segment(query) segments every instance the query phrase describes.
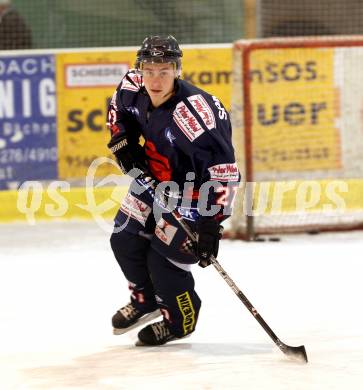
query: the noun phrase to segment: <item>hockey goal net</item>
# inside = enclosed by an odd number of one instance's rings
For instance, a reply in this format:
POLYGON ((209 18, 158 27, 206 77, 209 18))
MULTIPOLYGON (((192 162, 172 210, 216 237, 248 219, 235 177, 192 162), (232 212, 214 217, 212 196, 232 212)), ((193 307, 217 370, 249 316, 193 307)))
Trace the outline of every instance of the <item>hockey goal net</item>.
POLYGON ((262 39, 251 41, 241 40, 234 43, 232 110, 233 139, 237 159, 243 180, 235 205, 229 236, 240 237, 251 240, 259 234, 363 228, 363 36, 346 37, 262 39))

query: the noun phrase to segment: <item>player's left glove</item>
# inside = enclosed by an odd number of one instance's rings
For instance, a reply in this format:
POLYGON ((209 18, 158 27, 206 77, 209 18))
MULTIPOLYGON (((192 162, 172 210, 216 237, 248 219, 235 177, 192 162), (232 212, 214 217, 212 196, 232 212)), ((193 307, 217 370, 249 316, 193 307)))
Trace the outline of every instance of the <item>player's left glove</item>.
POLYGON ((134 168, 138 168, 145 172, 147 166, 145 156, 144 150, 141 145, 135 142, 130 141, 127 135, 122 135, 114 138, 108 143, 108 147, 115 156, 120 167, 123 173, 126 174, 134 168))
POLYGON ((219 222, 212 217, 204 217, 202 216, 197 220, 196 225, 197 240, 196 249, 196 253, 199 260, 199 264, 202 268, 206 267, 211 264, 210 259, 212 255, 216 258, 218 254, 219 246, 219 241, 222 237, 223 229, 219 222))

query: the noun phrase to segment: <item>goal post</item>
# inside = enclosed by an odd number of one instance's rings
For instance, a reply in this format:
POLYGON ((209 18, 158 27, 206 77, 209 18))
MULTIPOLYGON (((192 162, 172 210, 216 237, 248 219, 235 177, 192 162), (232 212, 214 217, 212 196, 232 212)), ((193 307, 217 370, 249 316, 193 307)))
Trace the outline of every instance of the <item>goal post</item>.
POLYGON ((241 40, 234 43, 233 52, 233 78, 231 111, 235 152, 243 180, 231 220, 230 236, 241 237, 250 240, 259 234, 312 231, 356 229, 363 227, 363 73, 363 36, 288 38, 252 40, 241 40))

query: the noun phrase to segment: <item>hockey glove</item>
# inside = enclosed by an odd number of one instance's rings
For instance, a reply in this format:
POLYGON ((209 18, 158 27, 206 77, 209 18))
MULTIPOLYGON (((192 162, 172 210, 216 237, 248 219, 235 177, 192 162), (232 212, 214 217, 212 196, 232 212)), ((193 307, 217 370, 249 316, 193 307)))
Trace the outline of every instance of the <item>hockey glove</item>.
POLYGON ((141 169, 142 171, 146 171, 147 164, 143 147, 139 144, 134 142, 130 144, 127 135, 123 135, 114 138, 108 143, 108 147, 115 156, 120 167, 123 173, 126 174, 131 170, 135 168, 141 169))
POLYGON ((211 264, 210 259, 211 256, 217 257, 218 253, 219 245, 219 240, 221 239, 223 231, 223 227, 212 217, 205 217, 201 216, 196 223, 196 231, 198 239, 197 238, 196 252, 199 262, 198 264, 203 268, 211 264))

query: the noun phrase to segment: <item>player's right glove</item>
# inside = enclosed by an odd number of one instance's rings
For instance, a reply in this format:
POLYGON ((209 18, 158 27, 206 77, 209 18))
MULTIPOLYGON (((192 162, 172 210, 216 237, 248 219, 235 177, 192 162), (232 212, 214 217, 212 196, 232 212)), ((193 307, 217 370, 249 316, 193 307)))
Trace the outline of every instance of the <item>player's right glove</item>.
POLYGON ((119 165, 123 173, 126 174, 135 167, 143 171, 147 171, 147 166, 144 149, 139 143, 134 142, 130 142, 126 134, 125 134, 112 138, 108 145, 108 147, 113 154, 116 158, 119 165))

